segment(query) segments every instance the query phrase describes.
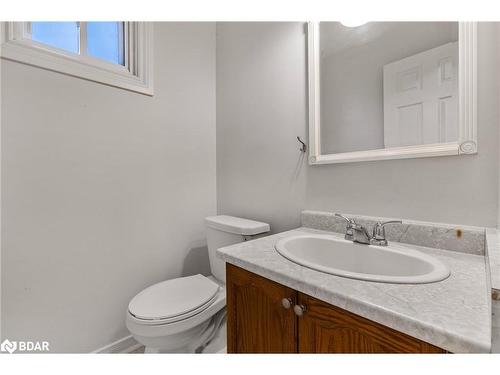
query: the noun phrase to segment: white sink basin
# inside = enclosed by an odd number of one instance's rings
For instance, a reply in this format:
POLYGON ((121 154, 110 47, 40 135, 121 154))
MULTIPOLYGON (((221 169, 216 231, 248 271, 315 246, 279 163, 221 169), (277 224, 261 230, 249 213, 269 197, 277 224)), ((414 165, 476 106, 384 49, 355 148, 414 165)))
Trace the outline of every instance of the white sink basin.
POLYGON ((446 279, 450 274, 449 268, 440 261, 419 251, 390 245, 385 247, 379 246, 357 244, 331 235, 312 235, 300 235, 283 238, 276 243, 275 247, 279 254, 296 263, 309 268, 334 275, 362 280, 391 283, 408 284, 415 284, 436 282, 446 279))

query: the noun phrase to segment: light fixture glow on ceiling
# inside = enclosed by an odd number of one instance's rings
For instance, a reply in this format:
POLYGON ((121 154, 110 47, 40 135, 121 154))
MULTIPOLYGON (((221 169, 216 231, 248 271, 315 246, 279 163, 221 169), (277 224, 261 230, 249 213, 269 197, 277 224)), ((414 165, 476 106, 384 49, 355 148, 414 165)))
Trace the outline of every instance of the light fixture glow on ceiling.
POLYGON ((340 22, 343 26, 353 28, 361 26, 367 23, 367 22, 362 21, 351 20, 347 21, 340 21, 340 22))

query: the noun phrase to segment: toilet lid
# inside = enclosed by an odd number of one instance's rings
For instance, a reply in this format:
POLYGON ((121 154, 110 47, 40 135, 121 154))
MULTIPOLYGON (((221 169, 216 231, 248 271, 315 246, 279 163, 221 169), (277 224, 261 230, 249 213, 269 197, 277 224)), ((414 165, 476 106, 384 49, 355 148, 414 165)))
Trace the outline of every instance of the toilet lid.
POLYGON ((135 296, 129 304, 129 311, 135 318, 150 320, 162 320, 184 315, 205 305, 213 300, 219 289, 219 285, 204 276, 198 274, 193 276, 185 277, 169 280, 150 286, 135 296))

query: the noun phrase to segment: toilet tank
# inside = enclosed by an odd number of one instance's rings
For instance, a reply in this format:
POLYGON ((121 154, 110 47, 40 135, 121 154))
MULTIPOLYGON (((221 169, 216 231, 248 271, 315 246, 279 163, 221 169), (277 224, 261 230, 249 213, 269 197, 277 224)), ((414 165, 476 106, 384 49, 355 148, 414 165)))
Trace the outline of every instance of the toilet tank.
POLYGON ((216 256, 216 251, 220 248, 255 238, 264 233, 269 232, 270 228, 269 224, 261 222, 226 215, 210 216, 205 219, 208 250, 211 271, 213 276, 225 283, 225 262, 216 256))

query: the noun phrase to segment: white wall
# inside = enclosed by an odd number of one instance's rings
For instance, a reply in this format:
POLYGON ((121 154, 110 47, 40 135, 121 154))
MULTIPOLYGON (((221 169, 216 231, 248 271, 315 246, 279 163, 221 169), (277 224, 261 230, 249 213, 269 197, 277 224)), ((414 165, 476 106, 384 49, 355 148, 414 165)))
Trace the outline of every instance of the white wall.
MULTIPOLYGON (((500 230, 500 180, 498 182, 498 195, 497 226, 500 230)), ((496 76, 497 82, 497 86, 498 84, 497 93, 498 96, 497 101, 497 108, 500 108, 500 73, 496 76)), ((497 170, 499 179, 500 179, 500 152, 500 150, 498 154, 499 157, 497 170)), ((497 29, 497 42, 500 43, 500 26, 498 26, 497 29)), ((500 48, 498 48, 496 52, 497 54, 497 60, 500 64, 500 48)), ((497 111, 498 121, 499 127, 500 127, 500 109, 498 110, 497 111)), ((498 144, 500 148, 500 129, 499 129, 498 136, 499 134, 498 144)))
POLYGON ((296 136, 306 139, 306 71, 305 37, 303 25, 296 23, 217 23, 217 188, 219 213, 226 213, 271 222, 273 232, 299 225, 299 210, 305 206, 306 182, 306 159, 300 151, 296 136))
POLYGON ((215 25, 211 23, 163 23, 155 25, 155 94, 153 98, 9 61, 2 60, 2 202, 2 331, 5 338, 17 340, 49 340, 53 352, 88 352, 128 335, 124 322, 127 305, 131 297, 148 285, 165 279, 208 270, 203 218, 216 213, 215 106, 215 25))
POLYGON ((496 226, 498 199, 498 50, 497 26, 488 22, 479 25, 479 104, 478 155, 311 166, 298 162, 299 152, 294 136, 304 135, 307 124, 306 115, 306 40, 301 23, 285 23, 263 24, 254 23, 234 24, 217 24, 217 169, 218 212, 244 216, 270 222, 275 232, 299 225, 299 212, 303 209, 313 209, 420 220, 483 226, 496 226))

